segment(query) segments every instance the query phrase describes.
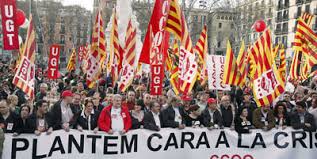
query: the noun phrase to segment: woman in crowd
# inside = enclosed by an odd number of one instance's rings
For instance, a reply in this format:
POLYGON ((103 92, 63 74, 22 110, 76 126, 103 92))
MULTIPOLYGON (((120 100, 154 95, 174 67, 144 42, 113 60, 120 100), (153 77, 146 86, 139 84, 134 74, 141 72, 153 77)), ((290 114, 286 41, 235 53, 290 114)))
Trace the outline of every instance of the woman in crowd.
POLYGON ((188 127, 192 127, 194 128, 199 127, 203 127, 203 121, 201 115, 200 107, 197 105, 192 105, 194 106, 190 106, 188 110, 189 114, 185 116, 185 125, 188 127))
POLYGON ((130 115, 131 113, 132 125, 132 129, 137 129, 141 127, 142 127, 143 124, 144 112, 142 109, 144 106, 144 104, 142 100, 140 99, 138 100, 137 100, 133 110, 131 110, 130 115))
POLYGON ((242 107, 239 111, 235 118, 234 122, 235 124, 235 128, 236 132, 241 133, 248 133, 252 132, 249 130, 252 128, 251 121, 250 121, 247 119, 248 115, 248 108, 246 107, 242 107))
POLYGON ((98 131, 98 127, 97 122, 99 117, 99 113, 98 111, 94 109, 94 104, 92 100, 90 99, 86 99, 85 102, 84 110, 81 110, 79 114, 78 115, 77 119, 75 123, 75 128, 76 126, 79 131, 88 130, 93 130, 94 133, 97 133, 98 131))
POLYGON ((31 107, 28 105, 25 104, 21 106, 20 112, 20 116, 17 120, 14 127, 14 135, 16 136, 22 133, 34 133, 36 129, 36 127, 35 118, 31 117, 30 118, 31 107))
POLYGON ((14 95, 9 95, 7 98, 7 103, 9 104, 10 110, 10 111, 15 113, 18 114, 19 114, 20 110, 21 109, 17 106, 18 104, 18 96, 14 95))
POLYGON ((283 102, 278 102, 275 106, 274 110, 274 114, 276 121, 275 126, 276 124, 276 128, 282 127, 280 128, 284 129, 288 126, 290 125, 290 119, 288 115, 286 105, 285 106, 283 102))

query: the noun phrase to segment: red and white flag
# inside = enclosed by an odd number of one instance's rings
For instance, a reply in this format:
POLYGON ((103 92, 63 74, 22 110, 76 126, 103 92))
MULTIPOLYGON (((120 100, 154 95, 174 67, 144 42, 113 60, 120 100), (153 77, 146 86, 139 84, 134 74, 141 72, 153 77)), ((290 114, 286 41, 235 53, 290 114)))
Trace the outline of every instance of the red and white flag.
POLYGON ((60 46, 56 44, 50 47, 50 53, 49 57, 48 70, 47 75, 49 79, 57 79, 58 77, 59 60, 60 54, 60 46))
POLYGON ((33 23, 32 16, 31 14, 29 20, 30 22, 29 27, 27 31, 27 36, 24 49, 23 50, 23 56, 20 64, 13 79, 12 83, 22 90, 22 91, 26 93, 30 99, 34 99, 34 94, 35 74, 35 49, 36 45, 35 40, 35 32, 33 27, 33 23))
POLYGON ((3 37, 3 49, 6 50, 12 50, 19 49, 18 30, 18 26, 16 23, 16 0, 0 0, 0 6, 2 23, 3 37))
POLYGON ((130 21, 129 21, 126 33, 125 46, 125 51, 123 55, 123 63, 124 65, 122 70, 121 68, 121 76, 120 80, 118 84, 119 87, 122 92, 125 92, 127 88, 131 85, 132 81, 133 81, 135 68, 134 65, 136 53, 136 29, 132 25, 131 18, 130 21))

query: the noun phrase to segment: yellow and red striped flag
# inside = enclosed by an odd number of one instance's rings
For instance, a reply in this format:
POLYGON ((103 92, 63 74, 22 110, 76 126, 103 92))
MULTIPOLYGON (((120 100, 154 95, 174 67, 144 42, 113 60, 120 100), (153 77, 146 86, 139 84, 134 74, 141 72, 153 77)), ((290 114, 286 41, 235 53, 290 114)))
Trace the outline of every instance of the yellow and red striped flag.
POLYGON ((70 72, 74 70, 76 70, 76 51, 74 47, 72 50, 72 52, 68 62, 67 67, 68 72, 70 72))
POLYGON ((106 56, 105 49, 105 38, 102 25, 104 25, 103 24, 100 11, 99 10, 96 16, 96 19, 93 30, 92 37, 92 42, 90 50, 89 49, 90 53, 89 52, 86 64, 87 62, 87 84, 89 88, 91 88, 95 85, 97 80, 98 80, 102 70, 102 63, 104 60, 106 56))
MULTIPOLYGON (((305 46, 307 46, 303 43, 302 36, 303 36, 302 31, 304 23, 308 26, 310 25, 313 18, 313 15, 312 15, 308 13, 303 13, 303 15, 296 21, 298 22, 296 28, 294 40, 293 44, 292 42, 294 53, 291 66, 290 69, 290 78, 293 80, 305 80, 309 77, 308 72, 309 72, 307 66, 302 62, 304 58, 303 52, 309 52, 305 46)), ((314 61, 314 58, 310 58, 310 61, 314 61)))
POLYGON ((198 54, 198 63, 199 67, 198 69, 199 75, 198 75, 200 80, 202 84, 202 85, 208 80, 207 76, 206 61, 205 61, 207 53, 208 40, 207 31, 207 27, 208 26, 204 25, 203 29, 200 35, 200 37, 196 44, 194 51, 198 54))
POLYGON ((245 44, 243 39, 240 47, 240 49, 237 59, 237 65, 240 75, 238 79, 237 87, 238 85, 241 88, 245 85, 246 81, 246 79, 248 72, 247 66, 248 62, 248 53, 249 52, 245 51, 245 44))
POLYGON ((180 61, 179 65, 180 73, 179 80, 180 78, 180 89, 183 94, 188 94, 186 93, 190 92, 196 81, 198 73, 198 65, 195 59, 196 59, 194 52, 193 53, 192 43, 187 26, 184 15, 180 9, 179 5, 177 0, 171 0, 170 7, 168 14, 168 16, 165 29, 171 33, 173 33, 177 39, 181 41, 180 52, 179 61, 180 61))
POLYGON ((176 95, 178 95, 180 93, 179 78, 179 47, 177 41, 174 41, 173 48, 173 49, 168 52, 168 56, 169 56, 172 62, 170 76, 170 82, 173 90, 176 95))
POLYGON ((286 56, 285 54, 285 50, 283 45, 282 44, 280 51, 279 49, 280 53, 280 64, 278 68, 278 72, 280 73, 280 76, 284 84, 286 83, 286 60, 285 56, 286 56))
POLYGON ((240 72, 239 72, 235 56, 234 55, 233 51, 231 47, 230 41, 228 39, 227 44, 227 49, 226 53, 224 73, 222 82, 223 84, 227 84, 237 86, 240 76, 240 72))
POLYGON ((254 75, 253 84, 253 90, 254 98, 258 106, 262 106, 271 104, 278 96, 284 92, 285 86, 276 67, 275 61, 273 57, 272 50, 271 37, 271 33, 269 29, 265 30, 261 36, 260 36, 251 49, 251 53, 256 62, 256 70, 254 75))
POLYGON ((125 50, 124 54, 123 63, 124 65, 122 70, 121 71, 121 75, 120 80, 118 84, 119 88, 122 92, 125 92, 126 90, 131 84, 133 80, 134 76, 135 69, 134 65, 136 53, 136 28, 132 26, 132 23, 130 18, 130 21, 129 21, 126 33, 125 46, 125 50))
POLYGON ((15 86, 21 89, 30 99, 34 99, 34 95, 35 75, 35 57, 36 39, 33 23, 32 15, 31 14, 29 19, 30 23, 29 26, 27 30, 27 35, 23 50, 23 54, 19 67, 16 71, 15 75, 12 82, 15 86))
POLYGON ((116 9, 113 10, 112 20, 112 24, 110 36, 110 55, 107 68, 108 72, 110 72, 110 73, 112 80, 112 85, 114 88, 116 81, 118 81, 119 75, 119 73, 122 67, 122 63, 120 62, 121 58, 120 53, 120 47, 118 33, 118 23, 116 9))

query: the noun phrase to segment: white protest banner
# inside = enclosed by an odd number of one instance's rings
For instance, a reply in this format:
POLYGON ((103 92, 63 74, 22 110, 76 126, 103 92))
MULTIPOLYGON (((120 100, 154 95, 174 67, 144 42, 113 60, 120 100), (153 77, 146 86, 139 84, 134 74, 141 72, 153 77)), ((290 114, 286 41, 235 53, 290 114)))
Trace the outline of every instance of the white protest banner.
POLYGON ((96 158, 123 159, 183 159, 315 159, 317 155, 317 132, 305 132, 301 130, 295 130, 288 128, 284 130, 276 129, 266 132, 259 130, 253 130, 251 134, 238 134, 237 132, 227 129, 212 130, 210 131, 205 128, 186 128, 182 130, 165 128, 159 132, 155 132, 142 129, 129 131, 126 135, 109 135, 102 132, 95 134, 91 132, 80 132, 76 130, 72 130, 68 133, 62 130, 56 131, 49 135, 43 134, 37 137, 33 134, 25 134, 15 137, 10 134, 5 134, 5 140, 2 159, 20 159, 43 158, 66 159, 92 159, 96 158))
POLYGON ((230 90, 230 85, 222 84, 223 74, 224 74, 225 56, 213 55, 207 55, 207 61, 208 79, 208 83, 209 89, 216 90, 230 90))

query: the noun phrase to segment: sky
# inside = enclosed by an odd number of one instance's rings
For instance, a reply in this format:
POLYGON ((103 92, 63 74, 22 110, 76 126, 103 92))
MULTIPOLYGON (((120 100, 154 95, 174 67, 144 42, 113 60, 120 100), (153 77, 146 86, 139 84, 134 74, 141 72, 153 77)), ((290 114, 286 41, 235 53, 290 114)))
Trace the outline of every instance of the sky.
POLYGON ((95 0, 61 0, 61 2, 65 5, 78 5, 83 7, 91 11, 93 10, 93 1, 95 0))

